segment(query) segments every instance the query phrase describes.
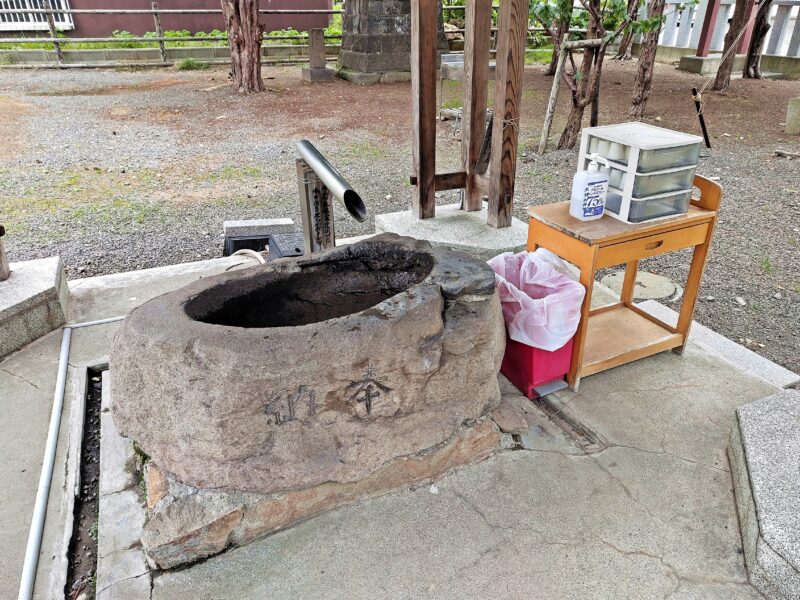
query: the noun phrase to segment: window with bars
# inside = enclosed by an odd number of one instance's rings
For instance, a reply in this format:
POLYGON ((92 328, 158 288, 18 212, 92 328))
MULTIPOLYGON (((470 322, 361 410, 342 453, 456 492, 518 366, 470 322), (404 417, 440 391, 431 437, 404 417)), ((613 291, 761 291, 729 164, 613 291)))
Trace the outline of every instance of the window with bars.
MULTIPOLYGON (((25 9, 44 9, 44 0, 0 0, 0 31, 48 31, 46 14, 38 13, 25 13, 25 9)), ((58 30, 69 30, 74 29, 74 22, 71 14, 55 13, 53 16, 55 25, 58 30)), ((51 7, 55 10, 60 10, 70 9, 69 0, 50 0, 51 7)))

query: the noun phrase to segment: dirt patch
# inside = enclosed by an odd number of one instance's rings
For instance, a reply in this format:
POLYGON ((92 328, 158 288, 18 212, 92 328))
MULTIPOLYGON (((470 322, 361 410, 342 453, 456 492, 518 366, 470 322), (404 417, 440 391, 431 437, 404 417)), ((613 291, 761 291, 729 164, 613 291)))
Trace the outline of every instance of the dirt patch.
POLYGON ((172 80, 156 80, 143 83, 124 85, 117 85, 106 87, 82 88, 78 89, 58 90, 35 92, 30 94, 31 96, 50 97, 96 96, 103 96, 120 95, 130 93, 156 91, 177 85, 191 83, 177 78, 172 80))
POLYGON ((66 600, 74 600, 85 592, 87 600, 95 597, 97 554, 99 493, 100 443, 101 375, 97 372, 90 372, 90 383, 87 395, 83 440, 81 450, 81 485, 80 492, 75 502, 73 536, 70 543, 68 572, 65 593, 66 600))
POLYGON ((8 159, 15 153, 20 144, 20 133, 19 119, 30 114, 33 108, 31 104, 25 103, 6 96, 0 96, 0 114, 3 118, 0 121, 0 140, 4 140, 0 145, 0 160, 8 159))

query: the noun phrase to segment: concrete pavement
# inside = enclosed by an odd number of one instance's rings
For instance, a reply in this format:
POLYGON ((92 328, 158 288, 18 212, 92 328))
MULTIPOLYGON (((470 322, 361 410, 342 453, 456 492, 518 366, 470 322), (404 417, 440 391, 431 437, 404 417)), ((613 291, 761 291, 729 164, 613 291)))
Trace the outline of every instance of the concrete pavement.
MULTIPOLYGON (((690 343, 684 358, 666 353, 584 379, 579 393, 560 392, 543 407, 592 437, 591 444, 567 425, 564 431, 534 405, 528 405, 529 432, 522 439, 527 450, 507 451, 451 474, 435 484, 397 493, 336 510, 248 546, 228 552, 184 570, 159 574, 154 579, 152 598, 464 598, 758 598, 747 582, 725 448, 736 406, 771 394, 778 388, 743 365, 738 367, 711 351, 705 344, 690 343)), ((0 567, 0 598, 12 598, 16 594, 50 412, 61 334, 57 330, 0 363, 0 446, 6 459, 0 463, 0 543, 6 551, 0 567)), ((252 264, 234 257, 71 282, 71 323, 121 315, 150 298, 202 276, 252 264)), ((66 467, 61 466, 53 483, 37 584, 37 597, 48 598, 57 587, 59 558, 54 553, 63 538, 66 467)), ((80 369, 104 361, 118 323, 74 330, 68 396, 73 399, 80 369)), ((65 404, 58 465, 66 464, 72 401, 65 404)))

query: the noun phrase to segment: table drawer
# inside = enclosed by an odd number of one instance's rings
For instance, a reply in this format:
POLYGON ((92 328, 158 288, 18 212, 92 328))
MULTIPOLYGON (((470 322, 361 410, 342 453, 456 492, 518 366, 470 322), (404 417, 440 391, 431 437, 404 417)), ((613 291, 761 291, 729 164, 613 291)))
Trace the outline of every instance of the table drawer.
POLYGON ((709 224, 705 223, 698 225, 644 237, 599 248, 597 259, 596 268, 604 268, 654 256, 664 253, 694 246, 702 243, 706 240, 709 224))

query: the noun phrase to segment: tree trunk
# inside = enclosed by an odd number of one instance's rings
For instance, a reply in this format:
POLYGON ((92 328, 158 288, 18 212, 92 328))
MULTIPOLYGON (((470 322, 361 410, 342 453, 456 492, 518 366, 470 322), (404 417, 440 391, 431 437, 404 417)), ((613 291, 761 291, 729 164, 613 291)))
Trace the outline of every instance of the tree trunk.
POLYGON ((593 103, 595 98, 599 93, 603 63, 605 55, 605 46, 598 48, 587 48, 584 52, 584 56, 581 69, 581 77, 577 91, 573 93, 571 110, 564 130, 559 140, 557 149, 571 149, 576 145, 586 107, 593 103))
MULTIPOLYGON (((646 33, 641 45, 637 72, 631 104, 628 111, 630 116, 639 117, 643 116, 652 86, 653 71, 661 26, 646 33)), ((663 15, 666 0, 653 0, 648 7, 648 18, 663 15)))
MULTIPOLYGON (((634 33, 631 27, 629 27, 624 34, 620 42, 617 53, 614 58, 616 60, 631 60, 632 56, 632 49, 634 33)), ((640 5, 640 0, 628 0, 626 12, 631 21, 635 21, 637 18, 640 5)))
POLYGON ((248 93, 261 92, 265 89, 261 74, 261 45, 264 27, 258 20, 259 0, 221 0, 222 8, 226 26, 230 48, 231 60, 231 75, 234 86, 238 93, 248 93))
POLYGON ((753 27, 752 35, 748 49, 745 67, 743 74, 745 78, 761 79, 760 60, 763 49, 763 45, 770 27, 768 19, 769 12, 772 4, 772 0, 762 0, 753 27))
POLYGON ((544 76, 553 76, 556 70, 560 51, 560 47, 565 35, 569 28, 570 22, 568 21, 559 23, 555 37, 552 41, 553 45, 553 51, 550 64, 544 76))
POLYGON ((723 54, 726 58, 721 64, 719 68, 713 85, 711 90, 718 91, 724 91, 730 86, 730 78, 736 55, 735 48, 728 54, 734 43, 739 43, 737 39, 742 29, 746 24, 747 20, 746 9, 749 4, 746 0, 737 0, 733 16, 727 34, 726 32, 723 54))

